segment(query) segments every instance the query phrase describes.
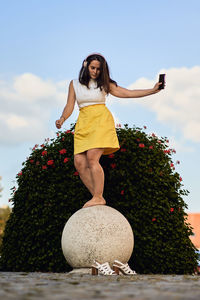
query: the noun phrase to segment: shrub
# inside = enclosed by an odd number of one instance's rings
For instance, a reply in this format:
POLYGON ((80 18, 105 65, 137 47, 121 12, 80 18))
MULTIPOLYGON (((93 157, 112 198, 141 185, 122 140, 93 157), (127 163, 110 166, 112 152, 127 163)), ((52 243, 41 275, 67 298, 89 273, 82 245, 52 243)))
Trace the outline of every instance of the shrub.
MULTIPOLYGON (((129 263, 138 273, 159 273, 166 274, 172 273, 181 274, 192 273, 197 264, 197 257, 194 246, 189 237, 192 233, 191 226, 185 222, 186 215, 185 211, 186 205, 182 198, 183 195, 187 195, 188 191, 183 189, 182 179, 176 171, 171 157, 175 150, 169 149, 167 138, 159 138, 154 134, 148 135, 140 128, 129 128, 126 123, 125 128, 116 128, 120 144, 120 150, 113 154, 106 156, 102 156, 100 162, 104 169, 106 179, 105 183, 104 196, 108 205, 117 209, 127 218, 133 228, 135 241, 134 251, 129 263)), ((71 269, 67 264, 61 251, 61 237, 64 226, 70 216, 92 197, 81 181, 74 167, 73 158, 73 125, 70 130, 64 132, 58 131, 57 138, 45 141, 43 145, 34 147, 30 156, 23 165, 22 171, 17 174, 18 188, 13 187, 13 194, 11 200, 13 204, 12 213, 7 223, 1 251, 1 269, 8 271, 46 271, 63 272, 71 269)))
POLYGON ((9 218, 11 211, 10 207, 9 206, 5 207, 1 207, 0 210, 0 246, 1 248, 3 236, 4 232, 4 230, 6 223, 9 218))

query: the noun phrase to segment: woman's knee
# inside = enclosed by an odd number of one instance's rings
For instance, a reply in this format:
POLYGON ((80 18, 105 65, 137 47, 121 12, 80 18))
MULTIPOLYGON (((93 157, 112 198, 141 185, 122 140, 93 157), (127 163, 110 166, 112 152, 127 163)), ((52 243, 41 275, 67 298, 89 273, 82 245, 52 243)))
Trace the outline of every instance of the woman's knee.
POLYGON ((79 172, 84 169, 87 168, 87 164, 86 155, 78 155, 78 154, 74 156, 74 165, 77 170, 79 170, 79 172))
POLYGON ((95 151, 95 149, 93 149, 88 151, 87 152, 87 159, 88 165, 90 168, 99 163, 99 160, 102 154, 103 150, 101 151, 102 150, 98 151, 100 150, 95 151))
POLYGON ((89 157, 88 160, 88 164, 89 168, 90 168, 97 164, 98 162, 97 158, 96 160, 95 157, 89 157))

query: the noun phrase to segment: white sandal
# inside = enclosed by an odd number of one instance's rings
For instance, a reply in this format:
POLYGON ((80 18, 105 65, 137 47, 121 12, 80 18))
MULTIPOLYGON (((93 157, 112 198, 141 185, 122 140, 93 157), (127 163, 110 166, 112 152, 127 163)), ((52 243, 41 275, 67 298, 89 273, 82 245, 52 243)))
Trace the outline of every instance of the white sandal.
POLYGON ((116 272, 111 269, 108 263, 108 262, 102 264, 98 263, 100 262, 94 261, 94 264, 92 266, 92 275, 98 275, 98 271, 101 275, 117 275, 116 272))
POLYGON ((119 270, 122 274, 127 275, 136 275, 137 273, 129 267, 128 263, 124 264, 117 260, 115 260, 113 265, 113 269, 119 276, 119 270))

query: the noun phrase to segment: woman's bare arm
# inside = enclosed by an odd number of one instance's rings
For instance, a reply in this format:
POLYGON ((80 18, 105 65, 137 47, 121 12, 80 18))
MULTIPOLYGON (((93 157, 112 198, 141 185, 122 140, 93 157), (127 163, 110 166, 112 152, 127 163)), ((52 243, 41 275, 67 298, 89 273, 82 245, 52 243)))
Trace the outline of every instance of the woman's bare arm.
POLYGON ((137 98, 146 96, 154 94, 160 92, 159 87, 161 83, 159 82, 155 84, 155 86, 151 89, 133 90, 131 90, 117 86, 113 83, 110 83, 110 94, 112 94, 114 96, 121 98, 137 98))
POLYGON ((72 113, 74 109, 75 103, 75 98, 76 100, 75 93, 73 86, 73 82, 71 81, 69 85, 69 87, 67 103, 64 108, 62 115, 59 120, 56 121, 56 126, 59 130, 60 129, 65 120, 69 118, 69 117, 72 113))

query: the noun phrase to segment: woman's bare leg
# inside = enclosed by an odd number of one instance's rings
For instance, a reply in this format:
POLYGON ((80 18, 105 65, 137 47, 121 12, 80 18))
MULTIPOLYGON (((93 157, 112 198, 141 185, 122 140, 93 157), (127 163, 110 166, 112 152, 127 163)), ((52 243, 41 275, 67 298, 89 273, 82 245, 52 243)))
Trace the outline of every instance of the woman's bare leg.
POLYGON ((91 173, 91 175, 93 182, 93 197, 90 201, 86 202, 84 206, 82 207, 87 207, 97 205, 105 205, 106 203, 105 199, 103 198, 104 180, 104 172, 99 162, 99 160, 105 149, 99 148, 96 149, 92 149, 88 150, 86 154, 87 158, 87 162, 91 173))
POLYGON ((79 175, 82 181, 87 188, 93 196, 94 194, 94 186, 92 177, 90 169, 88 165, 87 157, 86 152, 82 152, 84 153, 76 154, 74 157, 74 164, 76 169, 79 173, 79 175))

